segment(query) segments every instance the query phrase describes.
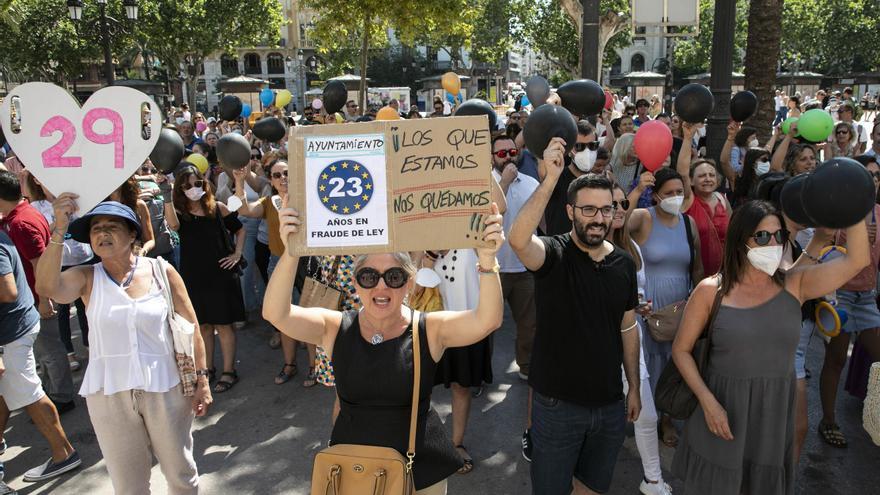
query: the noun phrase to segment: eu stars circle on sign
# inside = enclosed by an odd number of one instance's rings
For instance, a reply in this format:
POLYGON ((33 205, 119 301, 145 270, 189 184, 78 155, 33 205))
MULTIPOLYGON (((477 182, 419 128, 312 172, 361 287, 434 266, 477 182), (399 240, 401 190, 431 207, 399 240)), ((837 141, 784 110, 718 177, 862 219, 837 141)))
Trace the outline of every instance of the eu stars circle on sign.
POLYGON ((321 204, 331 212, 340 215, 352 215, 364 209, 371 199, 374 191, 373 179, 368 169, 362 164, 353 160, 341 160, 332 163, 323 169, 318 178, 317 187, 321 204))

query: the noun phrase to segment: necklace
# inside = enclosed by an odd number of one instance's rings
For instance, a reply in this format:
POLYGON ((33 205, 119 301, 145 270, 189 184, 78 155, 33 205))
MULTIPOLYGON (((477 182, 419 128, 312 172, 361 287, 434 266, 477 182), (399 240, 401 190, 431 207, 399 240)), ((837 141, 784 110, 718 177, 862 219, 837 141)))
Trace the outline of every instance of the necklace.
MULTIPOLYGON (((139 260, 139 256, 136 256, 135 261, 131 268, 131 271, 126 279, 120 284, 117 284, 123 289, 128 288, 131 284, 137 268, 139 260)), ((110 276, 111 280, 114 279, 110 276)), ((109 272, 108 275, 109 278, 109 272)))
POLYGON ((370 342, 373 346, 380 344, 384 341, 384 336, 380 333, 375 333, 371 338, 370 342))

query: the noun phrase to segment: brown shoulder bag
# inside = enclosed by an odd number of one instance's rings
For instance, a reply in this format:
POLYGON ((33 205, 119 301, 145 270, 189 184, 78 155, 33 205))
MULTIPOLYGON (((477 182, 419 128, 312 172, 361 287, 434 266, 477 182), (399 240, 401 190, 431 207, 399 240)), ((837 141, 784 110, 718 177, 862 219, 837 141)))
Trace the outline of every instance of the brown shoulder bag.
POLYGON ((406 456, 401 455, 395 448, 349 444, 338 444, 325 449, 318 453, 314 461, 311 489, 311 495, 411 495, 415 492, 412 469, 415 453, 415 448, 421 371, 420 366, 419 323, 421 315, 419 311, 413 312, 412 335, 414 379, 408 445, 406 456))

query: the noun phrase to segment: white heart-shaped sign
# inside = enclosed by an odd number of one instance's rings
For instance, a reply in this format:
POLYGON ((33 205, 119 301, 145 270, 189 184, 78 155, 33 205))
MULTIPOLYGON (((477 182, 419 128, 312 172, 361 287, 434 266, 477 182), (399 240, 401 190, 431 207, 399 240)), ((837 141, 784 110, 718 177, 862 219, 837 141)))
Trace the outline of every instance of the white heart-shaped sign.
POLYGON ((79 195, 78 206, 82 215, 103 200, 135 173, 154 148, 161 130, 161 108, 146 94, 128 87, 116 86, 105 87, 92 95, 81 108, 73 97, 64 89, 49 83, 31 82, 16 87, 5 99, 0 107, 0 124, 12 149, 27 169, 55 196, 67 191, 79 195))

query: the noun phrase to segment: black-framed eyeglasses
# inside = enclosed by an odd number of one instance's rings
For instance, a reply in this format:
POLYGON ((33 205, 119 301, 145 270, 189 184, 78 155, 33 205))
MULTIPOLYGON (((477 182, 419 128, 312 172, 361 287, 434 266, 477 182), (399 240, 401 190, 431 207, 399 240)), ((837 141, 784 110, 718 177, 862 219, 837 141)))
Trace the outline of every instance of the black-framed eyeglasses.
POLYGON ((573 209, 580 210, 581 216, 588 218, 592 218, 596 216, 600 211, 603 217, 611 217, 615 210, 615 206, 611 205, 602 207, 597 207, 589 205, 581 206, 571 205, 573 209))
POLYGON ((599 145, 599 141, 591 141, 593 142, 581 143, 575 143, 575 152, 581 152, 587 149, 594 151, 598 150, 599 145))
POLYGON ((628 210, 630 206, 630 200, 626 199, 624 199, 620 201, 614 201, 612 202, 612 206, 616 209, 628 210))
POLYGON ((496 157, 503 159, 508 157, 508 156, 512 157, 516 157, 518 155, 518 151, 515 147, 510 149, 499 150, 493 153, 496 157))
POLYGON ((194 187, 201 188, 205 187, 204 186, 204 180, 196 180, 191 184, 187 183, 183 185, 183 190, 188 190, 194 187))
POLYGON ((783 228, 772 233, 767 231, 759 231, 751 236, 755 241, 758 246, 767 246, 770 242, 771 238, 775 240, 777 244, 781 245, 785 243, 788 237, 788 231, 783 228))
POLYGON ((355 275, 355 279, 360 286, 366 289, 371 289, 377 286, 380 278, 384 280, 386 286, 392 289, 397 289, 403 287, 407 282, 409 278, 409 274, 402 268, 398 267, 393 267, 382 273, 373 268, 366 267, 358 270, 355 275))
POLYGON ((287 178, 288 176, 288 172, 289 171, 285 170, 281 172, 273 172, 271 175, 273 179, 281 179, 282 177, 287 178))

